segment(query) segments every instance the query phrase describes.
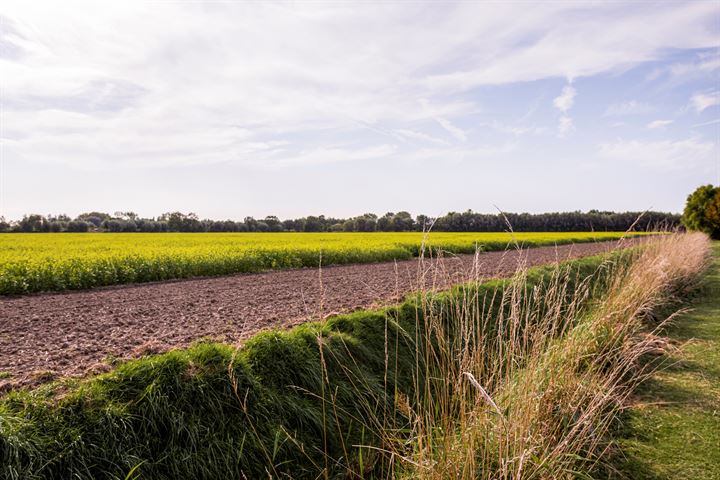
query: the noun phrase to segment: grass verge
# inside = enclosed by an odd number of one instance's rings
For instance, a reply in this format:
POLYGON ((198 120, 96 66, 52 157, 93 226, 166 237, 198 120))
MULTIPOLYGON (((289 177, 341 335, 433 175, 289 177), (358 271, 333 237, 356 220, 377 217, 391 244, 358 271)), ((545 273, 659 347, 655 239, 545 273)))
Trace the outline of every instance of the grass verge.
POLYGON ((618 477, 653 480, 670 479, 720 479, 720 242, 713 242, 714 261, 705 278, 704 284, 688 306, 689 311, 676 317, 664 334, 676 348, 670 349, 658 371, 639 387, 633 406, 624 417, 625 428, 620 443, 622 452, 618 457, 618 477))

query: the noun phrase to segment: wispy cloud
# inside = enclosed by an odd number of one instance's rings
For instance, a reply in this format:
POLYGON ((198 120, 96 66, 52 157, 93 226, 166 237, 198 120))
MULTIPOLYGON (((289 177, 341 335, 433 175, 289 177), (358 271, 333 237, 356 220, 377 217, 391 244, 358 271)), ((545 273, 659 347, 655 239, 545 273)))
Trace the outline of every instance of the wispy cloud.
POLYGON ((602 158, 621 161, 635 164, 645 167, 667 170, 676 170, 685 169, 691 166, 703 163, 711 163, 718 154, 718 147, 711 142, 705 141, 696 136, 683 140, 645 141, 641 140, 619 140, 615 142, 600 144, 599 153, 602 158))
POLYGON ((408 139, 421 141, 436 144, 442 145, 446 145, 449 143, 447 141, 425 133, 408 129, 396 129, 392 131, 399 139, 405 141, 408 139))
POLYGON ((509 134, 519 137, 525 135, 534 135, 541 134, 547 131, 547 128, 541 126, 531 125, 526 125, 521 123, 517 124, 507 124, 494 119, 493 121, 489 122, 480 123, 479 127, 488 127, 500 133, 509 134))
POLYGON ((667 76, 674 81, 679 81, 690 80, 702 76, 720 69, 720 52, 714 49, 710 52, 700 52, 693 61, 687 62, 675 62, 668 65, 664 65, 656 68, 648 74, 647 79, 652 82, 663 76, 667 76))
POLYGON ((303 151, 296 155, 280 155, 273 159, 269 159, 265 166, 269 167, 290 166, 305 166, 329 164, 333 163, 362 161, 379 159, 388 157, 397 151, 396 145, 378 145, 362 148, 327 148, 323 147, 307 151, 303 151))
MULTIPOLYGON (((718 34, 709 20, 720 11, 713 3, 667 4, 651 9, 616 4, 548 3, 539 8, 518 10, 512 3, 489 9, 484 4, 460 3, 445 7, 397 3, 384 6, 381 13, 369 5, 258 3, 224 3, 200 4, 183 2, 45 3, 42 16, 27 2, 3 2, 3 13, 12 29, 1 41, 13 48, 3 61, 4 124, 26 124, 15 151, 62 161, 55 150, 40 153, 39 147, 53 143, 21 113, 63 109, 88 115, 96 130, 114 123, 114 135, 104 144, 95 143, 95 158, 105 158, 108 147, 119 147, 130 139, 154 145, 165 144, 176 135, 183 137, 225 138, 223 133, 211 132, 220 125, 237 124, 249 131, 254 142, 269 142, 292 134, 295 153, 313 151, 333 131, 340 136, 355 128, 401 129, 431 135, 414 127, 425 120, 437 121, 456 141, 470 142, 459 116, 477 108, 477 98, 464 93, 477 85, 501 85, 556 77, 579 78, 626 68, 661 56, 670 49, 704 48, 718 44, 718 34), (155 133, 139 139, 134 133, 145 124, 155 133), (429 110, 417 101, 424 98, 434 107, 429 110), (512 31, 497 28, 512 20, 512 31)), ((558 128, 567 133, 573 123, 568 113, 576 94, 569 84, 555 102, 564 117, 558 128)), ((69 144, 64 151, 69 161, 77 157, 69 144)), ((78 123, 76 134, 85 136, 84 121, 78 123)), ((74 122, 56 127, 73 130, 74 122)), ((220 140, 211 150, 226 148, 220 140)), ((168 163, 177 156, 168 149, 168 163)), ((114 162, 123 163, 123 156, 118 153, 114 162)))
POLYGON ((556 108, 565 114, 573 106, 574 102, 577 92, 571 85, 566 85, 563 89, 560 95, 554 99, 553 103, 556 108))
POLYGON ((574 122, 570 117, 564 115, 560 117, 558 127, 558 133, 560 137, 564 137, 570 132, 575 129, 574 122))
POLYGON ((443 128, 455 138, 460 141, 465 142, 467 141, 467 136, 464 130, 452 124, 447 118, 437 117, 436 120, 443 128))
POLYGON ((554 99, 553 104, 562 114, 559 120, 558 129, 558 134, 560 137, 564 137, 574 129, 574 123, 571 117, 567 114, 574 104, 574 100, 577 93, 575 89, 570 85, 566 85, 559 96, 554 99))
POLYGON ((692 127, 701 127, 713 125, 718 124, 720 124, 720 119, 715 119, 710 121, 696 124, 692 125, 692 127))
POLYGON ((647 128, 650 129, 662 129, 673 123, 673 120, 656 120, 647 124, 647 128))
POLYGON ((701 112, 708 108, 715 106, 720 105, 720 91, 715 91, 711 92, 700 92, 693 95, 690 99, 690 106, 695 109, 696 112, 701 112))
POLYGON ((641 115, 656 112, 656 108, 648 104, 640 102, 636 100, 632 100, 608 106, 604 114, 606 116, 616 116, 641 115))

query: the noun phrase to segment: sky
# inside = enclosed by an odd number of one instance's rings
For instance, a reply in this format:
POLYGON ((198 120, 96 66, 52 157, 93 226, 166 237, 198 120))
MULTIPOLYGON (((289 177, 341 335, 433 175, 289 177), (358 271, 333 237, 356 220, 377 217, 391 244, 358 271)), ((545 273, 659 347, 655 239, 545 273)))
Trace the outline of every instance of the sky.
POLYGON ((177 210, 215 219, 274 216, 285 218, 322 214, 339 217, 404 210, 435 216, 451 211, 507 211, 642 210, 681 211, 687 195, 700 184, 720 184, 720 2, 424 2, 363 2, 95 1, 91 2, 4 0, 0 7, 0 216, 17 220, 27 213, 76 215, 86 211, 134 211, 147 218, 177 210))

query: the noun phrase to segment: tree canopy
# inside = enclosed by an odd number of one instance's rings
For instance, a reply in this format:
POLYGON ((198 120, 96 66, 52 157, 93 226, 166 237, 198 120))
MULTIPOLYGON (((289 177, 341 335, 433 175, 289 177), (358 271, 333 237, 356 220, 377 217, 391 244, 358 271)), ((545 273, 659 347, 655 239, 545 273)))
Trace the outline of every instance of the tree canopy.
POLYGON ((682 222, 688 230, 693 230, 705 232, 715 239, 720 239, 720 187, 715 187, 709 184, 697 188, 695 191, 688 196, 686 205, 682 217, 682 222))

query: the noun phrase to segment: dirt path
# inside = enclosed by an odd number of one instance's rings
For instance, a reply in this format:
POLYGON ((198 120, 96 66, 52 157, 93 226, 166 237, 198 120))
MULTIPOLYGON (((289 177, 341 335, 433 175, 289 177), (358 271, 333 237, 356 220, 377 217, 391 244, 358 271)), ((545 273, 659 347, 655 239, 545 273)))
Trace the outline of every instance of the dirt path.
MULTIPOLYGON (((60 376, 75 376, 107 368, 107 357, 129 358, 185 346, 203 337, 235 342, 266 328, 284 327, 334 314, 391 302, 419 287, 420 262, 416 259, 402 262, 326 267, 322 269, 303 269, 116 287, 69 293, 45 294, 0 299, 0 392, 12 385, 29 385, 60 376)), ((616 241, 536 248, 519 252, 493 252, 479 255, 477 264, 472 254, 446 258, 439 262, 424 262, 422 268, 427 272, 426 287, 441 288, 475 277, 483 279, 511 275, 522 257, 530 266, 599 253, 617 247, 616 241)))

